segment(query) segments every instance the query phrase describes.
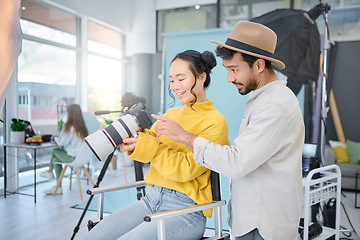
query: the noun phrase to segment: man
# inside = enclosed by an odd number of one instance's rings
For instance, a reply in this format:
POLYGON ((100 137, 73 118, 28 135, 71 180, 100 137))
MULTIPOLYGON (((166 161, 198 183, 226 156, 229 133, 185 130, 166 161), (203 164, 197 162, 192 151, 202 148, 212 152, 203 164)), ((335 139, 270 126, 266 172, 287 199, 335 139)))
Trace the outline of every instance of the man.
POLYGON ((231 178, 231 198, 229 204, 229 224, 232 234, 236 240, 251 239, 258 239, 291 240, 296 238, 302 203, 302 185, 301 160, 304 137, 304 126, 302 116, 297 99, 293 93, 286 85, 286 81, 278 80, 271 64, 280 69, 285 67, 284 63, 272 57, 276 46, 277 36, 272 30, 260 24, 246 21, 239 21, 234 27, 225 43, 210 41, 219 45, 216 51, 217 55, 222 57, 224 66, 228 71, 227 81, 235 86, 242 95, 250 93, 237 137, 232 146, 221 146, 191 134, 182 129, 176 122, 162 116, 153 115, 154 118, 163 121, 157 125, 156 132, 158 136, 164 134, 176 141, 184 144, 193 152, 197 163, 230 178, 231 178))

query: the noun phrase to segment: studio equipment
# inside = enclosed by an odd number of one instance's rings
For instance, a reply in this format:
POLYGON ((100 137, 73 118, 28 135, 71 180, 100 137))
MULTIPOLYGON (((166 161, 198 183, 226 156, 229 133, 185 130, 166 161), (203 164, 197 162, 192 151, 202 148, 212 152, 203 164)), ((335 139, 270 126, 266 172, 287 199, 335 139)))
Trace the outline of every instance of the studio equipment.
POLYGON ((105 159, 109 154, 113 152, 118 145, 122 143, 124 138, 132 137, 138 137, 136 132, 140 127, 144 129, 152 125, 152 121, 150 116, 145 110, 145 106, 141 103, 137 104, 133 105, 130 109, 126 111, 124 116, 120 117, 117 121, 115 121, 110 125, 106 127, 102 130, 99 130, 90 135, 85 138, 86 143, 98 159, 99 160, 105 159))
MULTIPOLYGON (((304 118, 306 129, 312 130, 313 137, 311 142, 318 142, 317 156, 323 165, 323 160, 325 145, 325 123, 327 116, 328 109, 327 104, 327 57, 327 52, 330 47, 328 23, 328 13, 331 8, 327 3, 321 3, 321 2, 308 11, 297 9, 278 9, 252 19, 250 21, 260 23, 272 29, 278 35, 276 50, 273 57, 283 61, 286 65, 285 69, 275 69, 287 76, 288 87, 297 95, 304 83, 317 82, 319 78, 319 74, 322 74, 321 82, 318 87, 322 91, 315 94, 321 97, 321 105, 318 111, 313 114, 311 109, 309 116, 304 118), (323 48, 321 42, 318 27, 315 20, 322 14, 325 23, 323 48), (320 66, 320 55, 322 51, 323 61, 322 66, 320 66), (320 116, 320 121, 316 120, 317 112, 320 116), (320 123, 320 130, 316 129, 319 123, 320 123)), ((306 106, 312 106, 312 103, 306 103, 306 106)), ((311 134, 306 134, 306 138, 311 134)))
MULTIPOLYGON (((314 223, 309 226, 308 238, 309 240, 313 239, 321 234, 323 230, 322 226, 318 223, 314 223)), ((298 232, 299 232, 301 240, 302 239, 304 239, 304 221, 303 217, 300 221, 298 232)))
MULTIPOLYGON (((126 111, 124 116, 121 117, 116 121, 102 130, 99 130, 90 135, 85 138, 85 142, 99 160, 106 159, 99 175, 96 184, 92 187, 98 188, 100 183, 103 178, 115 151, 118 145, 122 143, 124 138, 132 137, 137 137, 136 131, 140 128, 147 128, 152 125, 152 121, 150 116, 145 110, 145 106, 142 102, 137 104, 133 105, 130 109, 126 111)), ((85 215, 94 196, 95 195, 91 195, 76 226, 75 227, 71 239, 75 239, 74 238, 80 227, 82 221, 85 215)), ((142 176, 138 176, 137 171, 135 171, 137 181, 142 176)), ((138 190, 138 196, 140 191, 138 190)))

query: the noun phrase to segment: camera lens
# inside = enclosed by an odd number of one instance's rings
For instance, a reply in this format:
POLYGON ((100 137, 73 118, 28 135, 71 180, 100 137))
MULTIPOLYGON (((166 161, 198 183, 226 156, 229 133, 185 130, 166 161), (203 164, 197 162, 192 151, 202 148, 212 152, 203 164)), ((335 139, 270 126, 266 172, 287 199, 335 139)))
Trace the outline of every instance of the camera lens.
POLYGON ((90 135, 85 138, 85 141, 89 147, 99 160, 105 159, 108 155, 112 153, 117 146, 123 142, 123 139, 133 136, 137 136, 136 132, 140 126, 142 128, 146 128, 152 125, 152 121, 150 116, 144 110, 145 107, 142 105, 134 105, 134 107, 130 108, 129 112, 110 125, 106 127, 102 130, 99 130, 90 135))

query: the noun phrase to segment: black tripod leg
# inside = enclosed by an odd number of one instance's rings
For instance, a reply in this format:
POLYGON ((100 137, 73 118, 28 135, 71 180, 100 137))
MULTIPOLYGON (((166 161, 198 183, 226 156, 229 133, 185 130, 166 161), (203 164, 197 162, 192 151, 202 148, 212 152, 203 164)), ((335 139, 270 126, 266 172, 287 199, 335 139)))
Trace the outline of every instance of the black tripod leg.
MULTIPOLYGON (((109 164, 110 163, 114 153, 114 150, 107 158, 105 162, 97 179, 97 181, 93 188, 95 188, 99 187, 100 182, 101 182, 104 176, 109 164)), ((77 224, 73 231, 73 236, 72 234, 71 240, 73 240, 75 236, 78 231, 82 221, 85 215, 92 200, 94 195, 91 195, 87 203, 77 224)))
MULTIPOLYGON (((143 164, 142 162, 134 161, 135 179, 136 181, 140 181, 144 180, 143 169, 143 164)), ((144 186, 142 187, 137 187, 137 199, 140 200, 142 196, 145 196, 145 188, 144 186), (142 194, 141 192, 142 190, 142 194)))

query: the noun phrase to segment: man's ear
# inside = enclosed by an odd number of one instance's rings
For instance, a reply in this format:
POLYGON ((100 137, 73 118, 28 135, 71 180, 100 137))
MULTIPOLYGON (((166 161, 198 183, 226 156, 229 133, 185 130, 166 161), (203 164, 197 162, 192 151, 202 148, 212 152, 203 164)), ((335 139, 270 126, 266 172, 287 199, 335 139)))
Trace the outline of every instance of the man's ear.
POLYGON ((260 58, 256 60, 253 66, 254 68, 254 70, 258 71, 256 72, 260 72, 264 71, 265 67, 266 68, 265 60, 260 58))

